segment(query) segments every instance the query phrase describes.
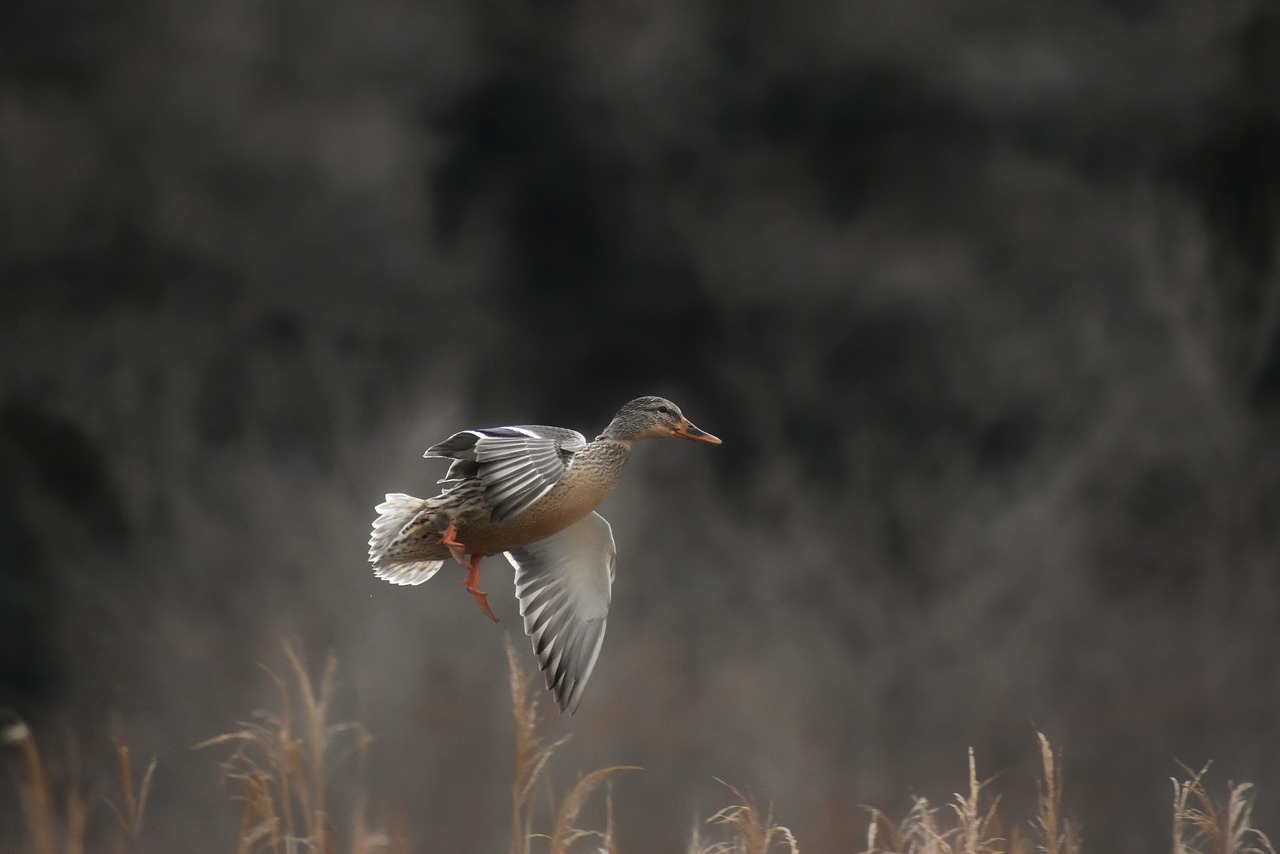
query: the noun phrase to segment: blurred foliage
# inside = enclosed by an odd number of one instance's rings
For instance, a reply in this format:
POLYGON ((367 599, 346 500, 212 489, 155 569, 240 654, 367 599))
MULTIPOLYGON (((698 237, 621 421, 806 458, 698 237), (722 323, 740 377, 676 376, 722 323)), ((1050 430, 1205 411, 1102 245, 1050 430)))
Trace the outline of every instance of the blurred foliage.
MULTIPOLYGON (((209 780, 184 747, 257 700, 253 661, 288 633, 335 649, 356 675, 364 723, 396 747, 370 746, 370 788, 463 852, 502 844, 506 794, 486 770, 505 763, 501 633, 479 624, 451 584, 393 591, 369 577, 363 555, 372 506, 388 491, 428 492, 439 475, 420 451, 460 427, 556 422, 591 433, 636 393, 666 394, 726 443, 713 455, 636 453, 627 481, 606 507, 621 553, 609 637, 565 762, 578 769, 642 763, 632 796, 650 814, 679 815, 720 799, 712 774, 769 794, 800 839, 822 851, 854 838, 849 805, 955 784, 939 758, 968 743, 1003 772, 1037 765, 1022 736, 1029 721, 1066 745, 1082 823, 1123 851, 1155 851, 1167 759, 1215 757, 1228 776, 1279 791, 1276 632, 1280 612, 1280 74, 1280 14, 1273 3, 1103 2, 1054 7, 1009 2, 820 3, 802 14, 760 3, 197 2, 92 4, 17 0, 0 17, 0 660, 0 701, 37 723, 114 706, 173 777, 154 791, 148 824, 160 850, 204 850, 220 819, 205 808, 209 780), (489 815, 483 839, 462 816, 489 815)), ((622 848, 674 851, 685 834, 618 816, 622 848)), ((1280 809, 1260 804, 1256 823, 1274 827, 1280 809)))

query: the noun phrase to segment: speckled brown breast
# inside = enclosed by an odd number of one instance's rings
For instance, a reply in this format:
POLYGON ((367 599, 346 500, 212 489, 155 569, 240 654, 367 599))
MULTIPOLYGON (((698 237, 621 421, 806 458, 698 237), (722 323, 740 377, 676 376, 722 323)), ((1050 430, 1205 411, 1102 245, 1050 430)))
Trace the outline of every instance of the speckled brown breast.
POLYGON ((458 538, 473 554, 492 555, 538 541, 573 524, 596 508, 613 490, 625 465, 630 449, 630 442, 597 440, 578 453, 560 481, 545 495, 514 518, 503 524, 496 524, 488 520, 486 512, 479 518, 458 518, 458 538))

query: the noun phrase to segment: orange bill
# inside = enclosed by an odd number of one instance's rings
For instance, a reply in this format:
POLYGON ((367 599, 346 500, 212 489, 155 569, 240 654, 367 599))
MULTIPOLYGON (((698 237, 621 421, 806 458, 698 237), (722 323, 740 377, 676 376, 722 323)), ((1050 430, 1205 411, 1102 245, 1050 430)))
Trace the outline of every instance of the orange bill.
POLYGON ((714 445, 718 445, 722 443, 719 438, 700 429, 686 419, 682 419, 681 426, 674 431, 675 436, 695 441, 714 445))

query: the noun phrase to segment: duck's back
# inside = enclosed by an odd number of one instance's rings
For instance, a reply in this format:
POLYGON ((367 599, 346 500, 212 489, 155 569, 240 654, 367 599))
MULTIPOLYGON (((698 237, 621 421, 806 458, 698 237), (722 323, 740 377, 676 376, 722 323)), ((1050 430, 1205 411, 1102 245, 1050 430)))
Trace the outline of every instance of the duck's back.
POLYGON ((492 521, 490 508, 486 505, 458 520, 458 539, 476 553, 491 555, 517 548, 545 538, 575 523, 596 508, 613 490, 629 456, 629 443, 597 439, 575 455, 561 478, 550 490, 513 517, 503 522, 492 521))

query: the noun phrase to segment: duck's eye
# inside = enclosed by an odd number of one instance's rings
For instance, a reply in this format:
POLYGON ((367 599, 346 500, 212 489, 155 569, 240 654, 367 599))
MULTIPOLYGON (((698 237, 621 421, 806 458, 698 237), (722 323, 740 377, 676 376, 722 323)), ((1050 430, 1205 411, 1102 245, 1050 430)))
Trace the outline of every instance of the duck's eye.
POLYGON ((665 405, 661 405, 657 407, 657 411, 663 414, 668 415, 672 414, 670 408, 665 405))

